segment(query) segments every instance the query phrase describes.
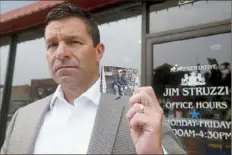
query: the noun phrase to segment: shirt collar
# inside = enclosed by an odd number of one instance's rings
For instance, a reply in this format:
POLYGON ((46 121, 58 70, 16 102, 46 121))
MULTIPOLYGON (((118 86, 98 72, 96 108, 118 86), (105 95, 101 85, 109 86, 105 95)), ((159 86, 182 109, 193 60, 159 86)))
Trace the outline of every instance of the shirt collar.
MULTIPOLYGON (((101 94, 100 91, 100 77, 89 89, 80 96, 74 100, 74 105, 75 103, 80 97, 84 97, 88 99, 92 102, 97 105, 99 104, 101 94)), ((57 99, 65 100, 64 97, 64 95, 62 89, 60 85, 59 84, 55 92, 56 93, 54 93, 50 103, 50 108, 52 111, 52 107, 53 108, 55 104, 57 99)))

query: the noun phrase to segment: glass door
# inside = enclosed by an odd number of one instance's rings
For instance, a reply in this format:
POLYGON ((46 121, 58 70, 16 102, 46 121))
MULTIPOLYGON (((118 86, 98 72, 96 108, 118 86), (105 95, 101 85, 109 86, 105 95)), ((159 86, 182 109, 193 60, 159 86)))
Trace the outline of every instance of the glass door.
POLYGON ((172 128, 175 133, 181 140, 186 147, 189 154, 194 155, 202 154, 209 155, 231 154, 231 81, 231 33, 223 33, 214 35, 175 41, 155 44, 155 39, 150 39, 151 47, 153 58, 153 75, 152 79, 153 87, 172 128))
POLYGON ((146 76, 145 80, 147 85, 152 85, 171 127, 176 135, 182 142, 186 146, 186 150, 189 155, 197 155, 201 154, 208 155, 231 155, 231 64, 232 51, 231 46, 231 1, 215 2, 198 1, 184 5, 178 5, 180 1, 174 0, 150 6, 149 25, 149 34, 146 34, 146 56, 145 66, 146 76), (224 8, 217 12, 213 11, 215 8, 224 8))
POLYGON ((231 140, 231 55, 231 33, 225 33, 216 35, 177 41, 158 44, 153 44, 153 86, 157 96, 162 106, 171 126, 176 134, 186 146, 189 153, 194 155, 201 154, 210 155, 215 154, 231 154, 231 148, 230 144, 231 140))

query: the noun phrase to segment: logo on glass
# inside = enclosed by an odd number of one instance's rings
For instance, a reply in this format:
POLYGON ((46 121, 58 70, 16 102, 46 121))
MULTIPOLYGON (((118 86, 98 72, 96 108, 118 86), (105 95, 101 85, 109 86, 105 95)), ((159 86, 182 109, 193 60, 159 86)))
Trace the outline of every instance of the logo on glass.
POLYGON ((184 86, 194 86, 203 85, 207 84, 205 82, 205 78, 201 75, 203 74, 199 73, 191 72, 189 77, 188 73, 187 75, 186 73, 183 78, 181 80, 181 85, 184 86))

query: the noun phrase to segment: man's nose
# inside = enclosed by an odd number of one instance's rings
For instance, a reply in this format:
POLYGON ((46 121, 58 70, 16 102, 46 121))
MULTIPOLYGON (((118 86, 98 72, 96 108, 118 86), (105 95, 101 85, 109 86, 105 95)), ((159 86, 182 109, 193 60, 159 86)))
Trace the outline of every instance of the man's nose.
POLYGON ((60 60, 64 60, 65 58, 69 58, 70 57, 72 52, 71 52, 69 47, 63 42, 60 42, 57 49, 56 54, 56 58, 60 60))

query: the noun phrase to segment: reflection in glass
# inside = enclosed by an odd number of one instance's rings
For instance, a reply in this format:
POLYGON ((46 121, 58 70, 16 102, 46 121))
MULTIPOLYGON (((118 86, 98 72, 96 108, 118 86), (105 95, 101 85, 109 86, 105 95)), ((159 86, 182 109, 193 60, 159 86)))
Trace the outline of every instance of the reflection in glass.
POLYGON ((4 88, 5 80, 7 65, 8 56, 9 52, 10 42, 10 38, 6 37, 2 38, 1 37, 0 52, 0 113, 1 111, 1 107, 3 94, 4 88))
MULTIPOLYGON (((15 67, 13 77, 12 86, 12 90, 10 106, 9 115, 11 117, 17 109, 39 99, 43 98, 53 93, 57 86, 57 85, 51 78, 46 59, 46 52, 45 43, 43 38, 38 38, 40 39, 36 39, 18 43, 16 53, 15 67)), ((19 38, 25 38, 25 34, 21 34, 19 38)), ((10 122, 10 117, 9 120, 10 122)))
MULTIPOLYGON (((186 27, 188 26, 192 26, 200 24, 205 24, 210 22, 214 22, 226 19, 231 19, 231 1, 196 1, 196 2, 179 6, 172 7, 168 8, 169 7, 163 8, 161 11, 158 5, 151 6, 150 21, 150 33, 155 33, 168 30, 186 27)), ((178 1, 176 1, 176 4, 178 4, 178 1)), ((170 1, 173 3, 174 0, 170 1)))
POLYGON ((104 43, 105 47, 105 52, 103 58, 101 62, 101 65, 108 66, 120 67, 127 68, 140 69, 141 63, 141 41, 140 43, 141 37, 141 15, 138 16, 113 22, 105 24, 99 26, 101 37, 101 42, 104 43))
POLYGON ((153 45, 153 53, 154 57, 153 62, 154 66, 153 74, 154 88, 157 95, 171 126, 178 137, 179 136, 183 140, 187 147, 189 154, 196 155, 201 154, 210 155, 231 154, 231 148, 230 144, 231 138, 231 55, 231 33, 224 34, 185 40, 153 45))

